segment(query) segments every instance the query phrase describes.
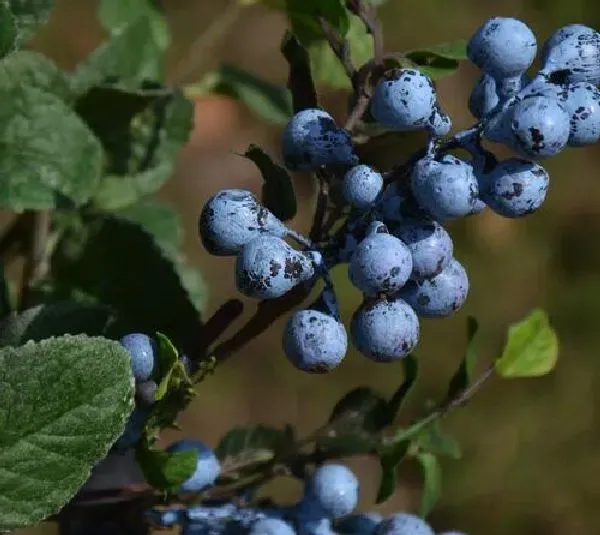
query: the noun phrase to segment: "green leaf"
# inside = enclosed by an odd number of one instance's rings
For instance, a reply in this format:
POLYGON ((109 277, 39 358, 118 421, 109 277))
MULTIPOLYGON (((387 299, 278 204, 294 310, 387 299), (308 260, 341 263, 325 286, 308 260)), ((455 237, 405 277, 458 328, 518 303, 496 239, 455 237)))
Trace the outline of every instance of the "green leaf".
POLYGON ((18 42, 18 33, 15 16, 12 13, 10 9, 8 0, 0 0, 0 58, 13 51, 16 49, 18 42))
POLYGON ((502 354, 495 364, 496 373, 506 378, 527 377, 535 377, 547 374, 554 368, 558 357, 558 336, 550 324, 548 316, 545 311, 536 308, 522 321, 512 325, 508 330, 507 340, 502 354))
MULTIPOLYGON (((215 93, 224 94, 241 101, 260 118, 271 123, 278 125, 285 125, 293 114, 292 100, 289 91, 284 87, 272 83, 252 73, 234 65, 224 64, 217 70, 207 75, 200 85, 203 92, 210 91, 215 93)), ((194 91, 194 87, 190 86, 185 90, 186 94, 194 91)))
POLYGON ((251 428, 237 427, 229 430, 221 439, 215 451, 223 466, 236 466, 240 464, 253 462, 270 461, 279 453, 290 447, 294 442, 294 434, 291 428, 287 427, 282 429, 260 425, 251 428))
POLYGON ((441 495, 441 468, 436 456, 427 452, 421 452, 415 455, 422 469, 424 482, 421 501, 420 510, 419 515, 426 518, 435 507, 441 495))
POLYGON ((285 9, 291 22, 292 31, 297 35, 305 45, 315 39, 323 39, 323 33, 318 21, 319 17, 325 19, 335 32, 343 36, 347 34, 350 25, 349 12, 345 9, 344 0, 286 0, 285 5, 285 9))
POLYGON ((467 41, 462 39, 448 43, 444 43, 427 48, 412 50, 405 53, 405 57, 414 63, 415 67, 435 80, 453 74, 458 68, 460 61, 467 59, 466 50, 467 41))
POLYGON ((375 503, 379 504, 387 500, 393 494, 396 487, 397 479, 397 467, 407 454, 410 442, 401 442, 387 447, 379 453, 379 457, 381 468, 381 478, 375 503))
POLYGON ((59 510, 79 489, 87 479, 93 466, 106 456, 110 447, 123 431, 133 405, 133 380, 128 352, 118 343, 101 338, 67 336, 44 340, 38 343, 30 342, 18 348, 7 347, 0 350, 0 531, 8 531, 35 524, 59 510))
POLYGON ((173 174, 179 153, 187 141, 193 127, 194 113, 194 105, 178 91, 153 101, 146 107, 132 115, 124 111, 122 117, 124 121, 120 128, 106 124, 107 130, 96 131, 109 154, 109 167, 93 199, 94 206, 103 210, 116 210, 130 205, 142 198, 156 192, 173 174))
POLYGON ((378 393, 372 389, 365 387, 359 387, 349 392, 337 402, 329 419, 328 430, 327 434, 319 440, 319 445, 328 452, 335 452, 341 454, 369 453, 374 447, 376 442, 376 433, 389 423, 389 410, 387 401, 378 393))
POLYGON ((393 395, 388 404, 389 405, 390 419, 389 424, 392 423, 401 407, 403 401, 415 383, 418 377, 418 360, 411 354, 403 359, 404 373, 404 380, 403 382, 393 395))
POLYGON ((70 82, 66 74, 60 70, 54 62, 42 54, 37 52, 24 50, 11 53, 4 57, 0 63, 0 88, 4 90, 13 90, 23 86, 30 86, 52 94, 67 101, 71 98, 70 82))
POLYGON ((82 62, 77 67, 72 77, 73 90, 76 94, 83 95, 93 87, 101 84, 108 79, 117 79, 126 87, 138 87, 140 82, 145 79, 158 80, 162 78, 162 69, 158 62, 163 54, 153 35, 154 29, 152 20, 148 16, 142 15, 121 28, 82 62))
POLYGON ((154 237, 139 225, 108 215, 88 215, 81 226, 74 226, 65 232, 52 258, 52 272, 57 282, 80 289, 104 303, 110 305, 130 320, 143 332, 163 332, 179 346, 185 348, 201 325, 198 312, 182 284, 173 263, 157 245, 154 237))
POLYGON ((293 185, 291 178, 287 171, 281 166, 275 163, 268 154, 263 151, 259 146, 252 143, 243 155, 253 162, 259 169, 262 175, 264 182, 262 190, 262 200, 264 205, 270 210, 280 219, 284 221, 291 219, 295 216, 297 209, 297 203, 293 185))
POLYGON ((142 444, 136 448, 136 459, 143 472, 146 481, 153 487, 158 490, 169 492, 174 492, 187 479, 192 475, 196 467, 196 452, 189 451, 169 453, 169 452, 148 447, 142 444))
MULTIPOLYGON (((310 55, 313 74, 316 80, 334 89, 351 89, 351 84, 339 60, 335 55, 327 41, 320 39, 306 45, 310 55)), ((355 66, 361 66, 372 58, 374 51, 372 38, 368 33, 363 22, 356 16, 350 15, 350 24, 345 37, 350 44, 351 58, 355 66)))
MULTIPOLYGON (((0 259, 0 320, 4 321, 4 319, 10 315, 13 309, 11 294, 10 283, 6 276, 5 268, 3 263, 0 259)), ((0 337, 1 335, 1 326, 0 328, 0 337)))
POLYGON ((474 378, 477 355, 477 350, 479 326, 475 317, 467 316, 467 344, 464 357, 458 369, 450 381, 446 399, 448 401, 453 399, 470 385, 474 378))
POLYGON ((123 327, 114 310, 108 306, 99 304, 64 301, 50 304, 41 304, 18 313, 12 313, 0 323, 0 347, 22 345, 30 340, 39 341, 49 337, 67 334, 86 334, 92 336, 103 336, 113 338, 126 333, 126 327, 123 327))
POLYGON ((23 42, 27 41, 35 34, 39 27, 47 23, 49 19, 54 6, 54 0, 8 0, 11 11, 15 18, 18 30, 19 40, 23 42))
POLYGON ((462 455, 460 445, 453 437, 447 434, 441 429, 441 425, 439 420, 435 420, 421 431, 415 440, 420 450, 439 456, 446 456, 455 459, 460 459, 462 455))
POLYGON ((0 160, 0 206, 17 211, 28 209, 48 209, 73 203, 80 205, 88 201, 97 186, 101 175, 102 155, 101 145, 84 123, 56 96, 27 85, 10 90, 0 90, 0 145, 2 149, 0 160))
POLYGON ((168 391, 173 376, 178 373, 177 367, 181 367, 184 372, 184 367, 178 357, 178 351, 169 339, 161 333, 157 333, 157 337, 159 345, 159 354, 157 372, 158 387, 154 398, 158 401, 164 398, 168 391))

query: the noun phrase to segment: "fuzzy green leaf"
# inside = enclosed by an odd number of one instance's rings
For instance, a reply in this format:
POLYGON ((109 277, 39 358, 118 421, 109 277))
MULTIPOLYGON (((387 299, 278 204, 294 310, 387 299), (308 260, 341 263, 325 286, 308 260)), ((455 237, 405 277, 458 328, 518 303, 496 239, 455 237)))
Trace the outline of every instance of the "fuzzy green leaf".
POLYGON ((35 524, 57 511, 72 497, 88 478, 91 468, 107 454, 110 447, 122 432, 133 405, 133 380, 128 352, 116 342, 102 338, 67 336, 44 340, 38 343, 30 342, 18 348, 8 347, 0 350, 0 532, 35 524))

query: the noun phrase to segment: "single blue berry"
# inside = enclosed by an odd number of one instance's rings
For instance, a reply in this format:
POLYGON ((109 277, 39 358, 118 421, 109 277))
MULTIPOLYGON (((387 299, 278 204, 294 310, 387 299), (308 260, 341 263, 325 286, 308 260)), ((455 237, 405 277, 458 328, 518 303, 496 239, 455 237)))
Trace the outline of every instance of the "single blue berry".
POLYGON ((342 187, 343 195, 348 203, 357 208, 363 210, 373 205, 381 192, 383 187, 383 179, 382 175, 367 165, 359 165, 352 168, 345 174, 342 187))
POLYGON ((143 405, 148 406, 152 406, 156 401, 155 397, 158 386, 156 382, 152 380, 136 383, 136 400, 140 402, 143 405))
POLYGON ((353 315, 350 328, 352 342, 363 355, 377 362, 392 362, 403 358, 412 352, 419 342, 419 321, 413 309, 404 301, 396 296, 376 300, 370 299, 365 300, 353 315))
POLYGON ((394 130, 407 131, 427 128, 431 117, 434 112, 437 99, 435 88, 431 79, 426 75, 414 69, 396 69, 387 72, 377 84, 370 105, 371 113, 377 122, 394 130))
POLYGON ((435 535, 434 531, 425 520, 415 515, 404 513, 398 513, 383 519, 376 532, 376 535, 435 535))
POLYGON ((357 513, 346 516, 336 523, 336 531, 341 534, 346 535, 374 535, 376 530, 383 518, 379 513, 357 513))
POLYGON ((499 99, 496 90, 496 83, 494 77, 488 74, 484 73, 479 79, 472 91, 469 98, 468 105, 469 110, 474 117, 478 119, 481 119, 489 114, 499 103, 499 99))
POLYGON ((478 182, 471 164, 447 153, 440 161, 429 158, 424 158, 417 162, 413 169, 411 180, 412 191, 419 205, 435 219, 443 221, 449 219, 468 215, 473 210, 478 197, 478 182))
POLYGON ((288 229, 277 217, 258 201, 254 195, 249 191, 241 189, 226 189, 218 192, 209 199, 204 206, 198 221, 198 230, 203 246, 210 254, 220 256, 232 256, 237 254, 241 248, 253 239, 265 234, 281 237, 286 236, 288 229))
POLYGON ((326 373, 338 366, 344 358, 347 350, 347 334, 343 324, 333 316, 317 310, 308 309, 295 312, 287 322, 283 335, 283 347, 288 360, 298 369, 313 373, 326 373))
POLYGON ((328 464, 319 467, 314 471, 306 482, 303 501, 310 503, 314 510, 314 515, 337 519, 350 513, 357 507, 359 491, 359 482, 354 473, 345 465, 337 464, 328 464))
POLYGON ((564 104, 570 117, 570 129, 568 145, 572 147, 581 147, 595 143, 600 139, 600 92, 596 86, 586 82, 579 82, 567 86, 567 98, 564 104))
POLYGON ((546 74, 562 83, 586 82, 596 84, 600 83, 600 33, 595 31, 591 32, 585 27, 565 37, 548 49, 542 63, 543 67, 541 73, 546 74))
POLYGON ((537 210, 544 202, 549 185, 549 176, 545 169, 537 163, 521 159, 513 158, 499 163, 494 169, 482 178, 483 189, 482 198, 493 211, 505 217, 515 218, 527 215, 537 210))
POLYGON ((358 157, 354 154, 350 132, 338 127, 330 114, 320 109, 310 108, 299 112, 289 121, 283 133, 282 144, 282 151, 286 167, 293 171, 317 171, 321 166, 331 165, 336 166, 340 165, 345 166, 358 164, 358 157))
POLYGON ((433 277, 440 273, 449 263, 453 256, 453 242, 448 232, 438 222, 411 219, 401 224, 394 229, 393 234, 402 240, 412 255, 412 272, 410 278, 420 280, 433 277))
POLYGON ((597 32, 593 28, 577 23, 572 23, 561 27, 554 32, 545 42, 542 48, 541 55, 542 62, 546 60, 550 52, 558 45, 566 39, 568 39, 575 35, 593 35, 597 32))
POLYGON ((311 255, 294 249, 280 238, 272 236, 261 236, 251 241, 242 248, 236 257, 235 274, 236 286, 240 292, 249 297, 261 299, 270 299, 281 297, 301 282, 311 279, 315 273, 311 255))
POLYGON ((131 360, 133 375, 137 382, 143 382, 150 379, 154 370, 157 356, 157 349, 155 341, 145 334, 141 333, 132 333, 124 336, 120 341, 121 345, 129 352, 131 360))
POLYGON ((456 259, 452 259, 446 268, 439 274, 431 279, 420 281, 410 281, 399 291, 398 296, 406 301, 420 317, 437 317, 448 316, 460 309, 466 300, 468 294, 469 284, 467 274, 463 267, 456 259))
POLYGON ((203 443, 199 441, 190 439, 185 439, 173 443, 165 450, 170 453, 176 453, 190 451, 195 451, 197 456, 196 467, 192 475, 180 485, 179 491, 183 492, 198 492, 213 484, 219 475, 221 469, 220 464, 213 450, 203 443))
POLYGON ((286 522, 282 520, 274 518, 265 518, 257 521, 253 524, 249 532, 249 535, 295 535, 295 530, 286 522))

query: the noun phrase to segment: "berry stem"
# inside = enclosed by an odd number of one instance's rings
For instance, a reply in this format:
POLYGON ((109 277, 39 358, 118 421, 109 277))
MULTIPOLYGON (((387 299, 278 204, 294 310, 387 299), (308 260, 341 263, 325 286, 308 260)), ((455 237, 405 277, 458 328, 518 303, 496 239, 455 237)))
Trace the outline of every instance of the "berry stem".
POLYGON ((324 17, 319 17, 318 20, 320 26, 332 50, 341 63, 348 77, 351 81, 355 90, 357 90, 356 79, 356 70, 352 62, 349 42, 337 33, 337 32, 324 17))

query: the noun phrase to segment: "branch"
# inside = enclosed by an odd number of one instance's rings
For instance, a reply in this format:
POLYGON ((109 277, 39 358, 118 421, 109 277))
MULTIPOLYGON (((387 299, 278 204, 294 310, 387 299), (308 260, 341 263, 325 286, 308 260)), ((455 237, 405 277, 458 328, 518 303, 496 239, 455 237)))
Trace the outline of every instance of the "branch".
POLYGON ((318 242, 322 238, 323 230, 323 225, 327 210, 329 195, 329 184, 327 176, 322 172, 317 172, 317 178, 319 182, 319 189, 313 222, 309 235, 311 242, 318 242))
POLYGON ((351 59, 350 42, 339 35, 324 17, 319 17, 318 22, 332 50, 341 63, 348 77, 356 90, 356 70, 351 59))

